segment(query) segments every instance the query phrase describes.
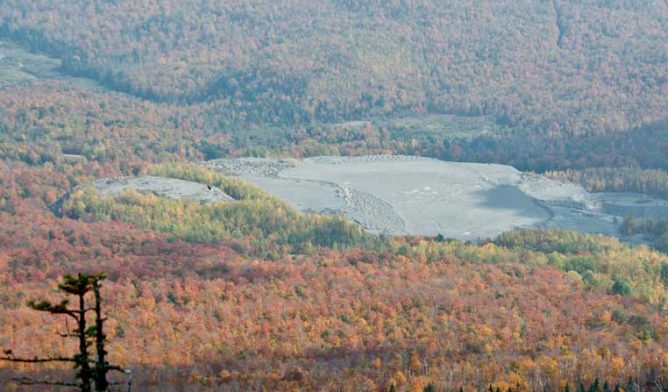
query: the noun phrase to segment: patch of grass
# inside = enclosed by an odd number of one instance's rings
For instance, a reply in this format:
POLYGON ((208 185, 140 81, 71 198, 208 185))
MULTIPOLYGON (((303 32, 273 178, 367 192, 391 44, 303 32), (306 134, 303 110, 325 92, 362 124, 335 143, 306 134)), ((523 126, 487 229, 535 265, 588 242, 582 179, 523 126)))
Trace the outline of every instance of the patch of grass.
POLYGON ((398 132, 409 135, 426 134, 451 138, 470 138, 481 135, 488 134, 498 134, 507 131, 507 128, 497 123, 493 118, 488 116, 468 117, 454 115, 436 114, 405 117, 388 120, 384 124, 394 131, 393 136, 398 132))

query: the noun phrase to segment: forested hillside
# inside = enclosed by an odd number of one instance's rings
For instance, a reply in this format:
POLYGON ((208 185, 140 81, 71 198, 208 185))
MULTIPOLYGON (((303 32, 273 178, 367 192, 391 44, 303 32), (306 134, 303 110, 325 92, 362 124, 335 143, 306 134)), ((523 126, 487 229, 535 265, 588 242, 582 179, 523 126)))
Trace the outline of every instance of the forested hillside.
MULTIPOLYGON (((563 0, 518 2, 350 1, 213 2, 201 0, 177 1, 7 1, 0 5, 0 39, 8 39, 38 53, 46 53, 62 60, 59 72, 93 79, 108 88, 153 101, 141 103, 123 95, 87 91, 82 93, 52 85, 46 90, 2 91, 12 101, 17 93, 34 96, 30 106, 17 102, 26 116, 13 123, 11 117, 23 113, 8 113, 3 129, 43 126, 54 113, 49 105, 67 106, 67 115, 113 117, 94 124, 100 132, 130 131, 124 139, 149 138, 158 127, 172 144, 163 149, 191 157, 213 158, 233 154, 274 154, 301 155, 387 153, 419 154, 450 160, 504 163, 532 171, 627 167, 667 170, 666 154, 668 99, 667 4, 659 0, 639 2, 617 1, 580 2, 563 0), (411 130, 385 119, 391 118, 418 118, 435 112, 490 119, 493 131, 478 131, 465 138, 459 132, 411 130), (118 106, 151 112, 148 116, 116 111, 118 106), (372 120, 366 128, 346 124, 345 120, 372 120), (28 111, 40 108, 38 124, 28 111)), ((55 140, 64 152, 112 156, 104 141, 84 149, 74 133, 55 140)), ((158 148, 141 141, 137 153, 153 154, 145 148, 158 148)), ((642 190, 625 179, 623 190, 642 190)))
MULTIPOLYGON (((41 316, 24 306, 31 297, 55 298, 54 286, 63 273, 105 272, 110 361, 134 370, 135 391, 259 390, 426 391, 564 391, 587 390, 662 391, 668 386, 668 255, 668 224, 662 221, 626 219, 621 230, 649 235, 657 248, 625 245, 613 238, 550 230, 515 231, 477 244, 438 238, 391 238, 370 234, 342 218, 299 212, 243 181, 204 169, 198 162, 219 157, 408 154, 460 161, 504 163, 583 183, 593 191, 634 191, 668 196, 668 5, 662 0, 441 1, 429 0, 224 0, 5 0, 0 2, 0 133, 0 352, 11 349, 17 356, 52 355, 75 350, 53 334, 64 327, 61 319, 41 316), (174 177, 220 188, 235 199, 210 205, 131 191, 106 197, 87 185, 98 178, 143 175, 174 177), (51 56, 34 65, 27 62, 39 56, 11 56, 21 50, 51 56)), ((9 379, 37 375, 67 380, 73 369, 53 363, 43 367, 0 362, 0 391, 24 391, 9 379)))
MULTIPOLYGON (((630 249, 613 239, 552 231, 539 231, 504 235, 495 242, 480 245, 425 239, 365 240, 357 229, 342 223, 335 234, 354 241, 346 249, 330 242, 291 247, 281 239, 302 232, 296 246, 312 240, 309 227, 320 230, 337 221, 330 218, 300 217, 248 186, 199 169, 171 165, 148 167, 150 173, 213 182, 242 200, 242 204, 209 206, 159 200, 154 197, 126 194, 111 200, 84 192, 71 198, 65 208, 71 217, 59 218, 49 210, 50 200, 72 187, 72 182, 119 169, 78 163, 38 168, 19 163, 2 164, 0 182, 0 282, 0 347, 13 349, 18 356, 66 351, 70 347, 52 339, 60 321, 36 315, 24 306, 25 298, 53 295, 52 284, 64 272, 107 270, 111 361, 135 369, 135 384, 139 389, 167 390, 186 387, 190 390, 304 389, 385 390, 419 390, 433 384, 440 390, 478 390, 490 384, 497 388, 525 391, 540 389, 562 390, 566 384, 590 383, 597 379, 651 391, 650 383, 665 383, 668 376, 666 301, 668 297, 668 257, 642 247, 630 249), (270 233, 247 226, 264 218, 274 222, 270 233)), ((28 366, 0 367, 0 380, 33 373, 28 366)), ((55 366, 41 372, 61 377, 67 370, 55 366)), ((323 231, 316 239, 336 239, 323 231)))
POLYGON ((62 57, 64 72, 89 76, 111 87, 157 101, 182 102, 209 102, 204 108, 223 125, 264 122, 291 125, 308 123, 314 119, 329 121, 408 112, 444 112, 470 115, 489 114, 512 126, 547 133, 579 134, 621 131, 647 124, 665 116, 668 100, 666 93, 666 31, 668 7, 662 0, 631 2, 623 0, 583 2, 570 0, 471 2, 330 0, 315 2, 302 0, 270 1, 263 0, 214 2, 205 0, 135 1, 6 0, 0 7, 1 33, 35 50, 62 57))

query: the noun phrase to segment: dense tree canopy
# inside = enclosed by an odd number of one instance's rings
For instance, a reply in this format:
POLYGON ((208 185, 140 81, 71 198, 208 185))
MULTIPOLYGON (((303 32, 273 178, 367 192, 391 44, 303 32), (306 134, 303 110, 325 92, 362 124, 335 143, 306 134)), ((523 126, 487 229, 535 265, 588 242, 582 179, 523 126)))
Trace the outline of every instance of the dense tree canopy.
MULTIPOLYGON (((260 260, 238 245, 238 240, 223 236, 221 241, 185 241, 160 224, 152 228, 141 222, 122 223, 122 216, 100 220, 60 218, 47 209, 52 194, 68 187, 67 176, 58 169, 3 164, 0 210, 0 308, 0 347, 11 345, 18 356, 49 346, 49 354, 74 349, 65 343, 53 342, 53 322, 24 309, 25 298, 42 297, 53 299, 51 288, 62 272, 108 270, 106 289, 109 306, 110 361, 134 368, 138 388, 162 390, 184 385, 205 390, 218 386, 233 389, 347 388, 421 388, 430 383, 446 388, 469 390, 491 384, 504 388, 520 384, 520 390, 534 390, 540 385, 551 388, 597 377, 617 383, 631 378, 641 385, 666 374, 666 310, 668 257, 641 247, 631 249, 610 238, 538 230, 507 235, 493 243, 478 245, 420 239, 395 239, 385 249, 351 249, 342 252, 319 246, 306 254, 299 249, 277 254, 276 261, 260 260)), ((239 198, 260 202, 263 196, 240 183, 189 166, 154 166, 151 173, 211 181, 228 190, 237 189, 239 198)), ((0 379, 31 373, 25 367, 0 368, 0 379)), ((42 372, 53 375, 60 374, 58 366, 42 372)), ((114 202, 125 206, 127 195, 114 202)))
POLYGON ((325 1, 289 0, 277 2, 264 0, 215 2, 206 0, 134 1, 95 1, 45 0, 33 1, 6 0, 0 8, 0 31, 30 47, 62 58, 64 72, 89 76, 113 88, 158 101, 204 102, 226 123, 268 122, 274 124, 301 124, 315 118, 328 121, 403 112, 444 112, 471 115, 490 114, 513 126, 551 133, 579 134, 627 130, 660 119, 667 107, 665 55, 667 5, 659 0, 637 3, 619 0, 587 2, 568 0, 516 2, 511 0, 489 3, 482 1, 325 1))
MULTIPOLYGON (((319 155, 410 154, 462 161, 497 162, 580 182, 593 191, 635 191, 667 196, 668 184, 667 8, 665 1, 585 1, 281 0, 223 1, 201 0, 6 0, 0 3, 0 38, 61 60, 59 68, 47 75, 34 65, 24 64, 32 77, 0 84, 0 348, 12 347, 15 355, 72 353, 77 347, 53 339, 54 320, 25 309, 26 298, 56 299, 52 288, 62 274, 107 272, 109 360, 135 369, 137 390, 438 390, 577 390, 577 385, 618 384, 637 391, 668 384, 668 256, 643 246, 629 247, 612 238, 546 230, 514 231, 482 244, 423 238, 382 239, 338 218, 299 213, 244 182, 195 166, 202 159, 248 155, 301 157, 319 155), (143 174, 160 175, 216 185, 237 200, 208 205, 128 191, 116 197, 103 197, 85 185, 95 178, 143 174)), ((622 230, 651 234, 660 250, 668 250, 666 222, 626 220, 622 230)), ((36 375, 22 364, 0 364, 0 385, 13 376, 36 375)), ((65 370, 54 364, 40 373, 54 377, 65 370)))

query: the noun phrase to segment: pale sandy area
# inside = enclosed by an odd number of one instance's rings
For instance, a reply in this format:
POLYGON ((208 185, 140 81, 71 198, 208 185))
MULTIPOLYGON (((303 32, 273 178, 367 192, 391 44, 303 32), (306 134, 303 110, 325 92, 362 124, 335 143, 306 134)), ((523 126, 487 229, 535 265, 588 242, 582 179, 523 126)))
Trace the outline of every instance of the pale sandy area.
POLYGON ((164 198, 195 200, 204 203, 213 203, 221 201, 231 201, 233 199, 217 187, 211 187, 211 189, 205 184, 177 179, 151 176, 143 177, 125 177, 109 179, 103 179, 95 181, 91 185, 95 187, 102 195, 109 196, 117 195, 129 189, 142 193, 151 193, 164 198))
POLYGON ((537 227, 552 227, 578 231, 616 235, 620 219, 608 213, 608 205, 617 195, 590 194, 579 185, 552 180, 542 176, 522 173, 512 167, 503 165, 447 162, 434 159, 405 156, 367 156, 363 157, 319 157, 300 160, 273 160, 257 158, 229 159, 211 161, 206 163, 209 168, 240 176, 282 199, 297 209, 345 216, 373 232, 394 235, 419 235, 434 236, 440 234, 451 238, 475 240, 492 237, 511 229, 537 227))
MULTIPOLYGON (((344 216, 371 232, 392 235, 415 235, 434 236, 441 234, 446 237, 467 240, 489 239, 505 231, 522 228, 546 227, 619 236, 619 225, 625 216, 652 217, 668 217, 668 201, 649 198, 639 194, 588 193, 579 185, 553 180, 539 175, 522 173, 510 166, 492 164, 458 163, 408 156, 366 156, 362 157, 319 157, 300 160, 288 159, 276 160, 257 158, 221 159, 202 163, 206 167, 245 179, 302 211, 344 216)), ((168 198, 197 200, 206 203, 233 200, 218 188, 208 189, 206 184, 161 177, 138 177, 98 180, 92 184, 104 195, 116 195, 130 188, 168 198)))

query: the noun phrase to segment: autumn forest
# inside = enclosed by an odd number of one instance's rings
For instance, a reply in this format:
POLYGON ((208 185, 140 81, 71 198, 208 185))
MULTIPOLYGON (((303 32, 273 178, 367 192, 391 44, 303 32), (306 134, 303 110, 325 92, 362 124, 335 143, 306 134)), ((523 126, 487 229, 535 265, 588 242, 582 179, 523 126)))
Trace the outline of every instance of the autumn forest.
MULTIPOLYGON (((6 0, 0 3, 0 352, 0 391, 75 390, 53 386, 26 386, 19 379, 72 380, 76 372, 69 363, 15 363, 1 358, 58 357, 76 352, 76 341, 58 337, 74 327, 71 318, 26 307, 32 298, 60 302, 59 284, 65 274, 102 276, 108 361, 132 372, 134 391, 668 391, 668 219, 628 218, 619 223, 624 236, 644 235, 652 241, 631 244, 613 237, 543 228, 512 231, 478 241, 375 234, 338 215, 301 212, 243 179, 202 166, 201 161, 230 157, 304 158, 317 156, 412 155, 462 162, 496 163, 582 185, 589 192, 630 192, 668 199, 668 7, 664 1, 583 1, 282 0, 222 1, 200 0, 6 0), (131 190, 108 196, 89 184, 97 178, 155 176, 184 180, 217 188, 234 200, 206 203, 131 190)), ((110 374, 109 391, 125 391, 126 374, 110 374)))

